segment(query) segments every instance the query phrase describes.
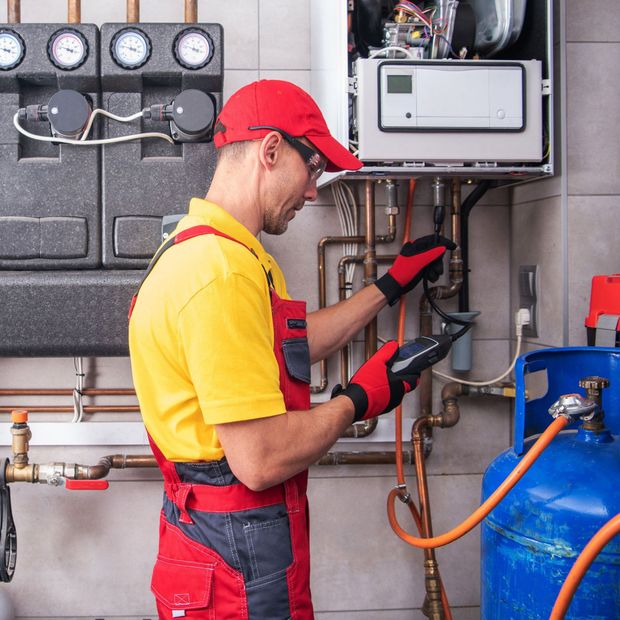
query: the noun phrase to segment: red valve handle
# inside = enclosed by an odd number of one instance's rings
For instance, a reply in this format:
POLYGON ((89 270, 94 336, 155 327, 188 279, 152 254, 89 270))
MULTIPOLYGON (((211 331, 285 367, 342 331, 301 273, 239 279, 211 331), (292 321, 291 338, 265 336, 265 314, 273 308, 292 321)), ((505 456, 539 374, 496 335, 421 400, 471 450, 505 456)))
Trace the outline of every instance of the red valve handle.
POLYGON ((66 479, 66 486, 67 490, 105 490, 109 488, 109 482, 106 480, 82 480, 66 479))

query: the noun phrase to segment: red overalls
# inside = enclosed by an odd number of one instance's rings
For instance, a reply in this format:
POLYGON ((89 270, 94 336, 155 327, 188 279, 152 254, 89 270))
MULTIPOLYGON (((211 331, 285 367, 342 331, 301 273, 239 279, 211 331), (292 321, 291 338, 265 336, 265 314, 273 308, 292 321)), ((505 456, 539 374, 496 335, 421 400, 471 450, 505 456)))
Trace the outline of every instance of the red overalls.
MULTIPOLYGON (((149 437, 153 452, 164 477, 164 505, 160 519, 159 551, 150 586, 156 598, 159 619, 183 618, 229 620, 309 620, 314 617, 310 595, 309 578, 310 568, 306 488, 307 470, 285 482, 260 492, 253 492, 235 478, 224 460, 208 463, 180 463, 168 461, 149 437)), ((280 299, 272 288, 271 273, 268 272, 274 332, 274 350, 280 373, 280 384, 287 411, 310 409, 309 355, 307 346, 305 302, 280 299)), ((176 244, 199 235, 213 234, 241 243, 209 226, 196 226, 181 232, 166 242, 154 257, 146 273, 145 278, 164 251, 176 244)))

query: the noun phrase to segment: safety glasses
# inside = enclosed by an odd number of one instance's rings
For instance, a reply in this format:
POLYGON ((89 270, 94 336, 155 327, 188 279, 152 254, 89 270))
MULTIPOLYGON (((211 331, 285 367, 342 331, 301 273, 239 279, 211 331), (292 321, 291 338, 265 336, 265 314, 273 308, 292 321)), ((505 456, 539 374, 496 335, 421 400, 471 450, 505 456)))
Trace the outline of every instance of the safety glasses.
POLYGON ((299 153, 308 168, 310 176, 310 180, 314 182, 322 175, 326 168, 327 162, 320 154, 305 144, 282 129, 272 126, 250 126, 247 130, 260 130, 264 129, 269 130, 276 131, 281 134, 286 142, 299 153))

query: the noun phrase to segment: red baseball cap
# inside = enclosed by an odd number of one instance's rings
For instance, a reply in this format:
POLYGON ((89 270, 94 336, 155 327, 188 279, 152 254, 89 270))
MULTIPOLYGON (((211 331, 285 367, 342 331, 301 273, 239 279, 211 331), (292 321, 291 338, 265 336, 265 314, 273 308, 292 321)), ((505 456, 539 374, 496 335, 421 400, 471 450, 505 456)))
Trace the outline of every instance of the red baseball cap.
POLYGON ((270 129, 250 130, 249 127, 260 126, 272 126, 283 130, 295 137, 304 137, 316 147, 327 160, 326 170, 330 172, 345 170, 358 170, 364 164, 331 135, 320 109, 310 95, 297 86, 287 81, 275 80, 259 80, 243 87, 233 94, 223 107, 216 122, 214 133, 214 143, 217 148, 239 141, 260 139, 269 133, 270 129))

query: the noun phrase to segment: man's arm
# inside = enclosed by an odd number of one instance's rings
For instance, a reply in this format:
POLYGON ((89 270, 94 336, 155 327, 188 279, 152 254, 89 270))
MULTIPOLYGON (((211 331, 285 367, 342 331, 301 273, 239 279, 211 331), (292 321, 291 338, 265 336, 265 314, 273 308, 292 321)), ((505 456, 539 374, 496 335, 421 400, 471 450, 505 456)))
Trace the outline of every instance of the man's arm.
POLYGON ((373 284, 362 289, 348 299, 326 308, 307 314, 307 328, 311 362, 314 363, 329 356, 340 349, 348 342, 376 316, 380 310, 386 306, 388 302, 384 294, 373 284))
POLYGON ((387 272, 373 284, 366 287, 347 300, 308 315, 308 338, 312 363, 325 358, 344 346, 356 333, 367 325, 387 303, 393 304, 404 294, 412 290, 424 276, 434 283, 443 272, 442 258, 447 248, 453 251, 456 247, 453 242, 443 237, 436 238, 433 234, 403 245, 399 255, 387 272))
POLYGON ((318 460, 337 440, 353 420, 354 408, 353 402, 345 396, 339 396, 310 410, 304 411, 289 411, 284 414, 271 417, 216 425, 216 431, 231 469, 237 478, 252 490, 259 491, 284 481, 307 468, 318 460))
POLYGON ((253 490, 261 490, 282 482, 311 465, 323 455, 353 421, 366 420, 390 411, 402 401, 403 396, 417 385, 419 374, 409 372, 396 374, 391 371, 391 365, 398 352, 398 344, 391 340, 358 369, 345 389, 341 388, 335 397, 310 411, 290 411, 285 414, 259 419, 221 424, 216 426, 216 431, 232 470, 239 480, 253 490))

